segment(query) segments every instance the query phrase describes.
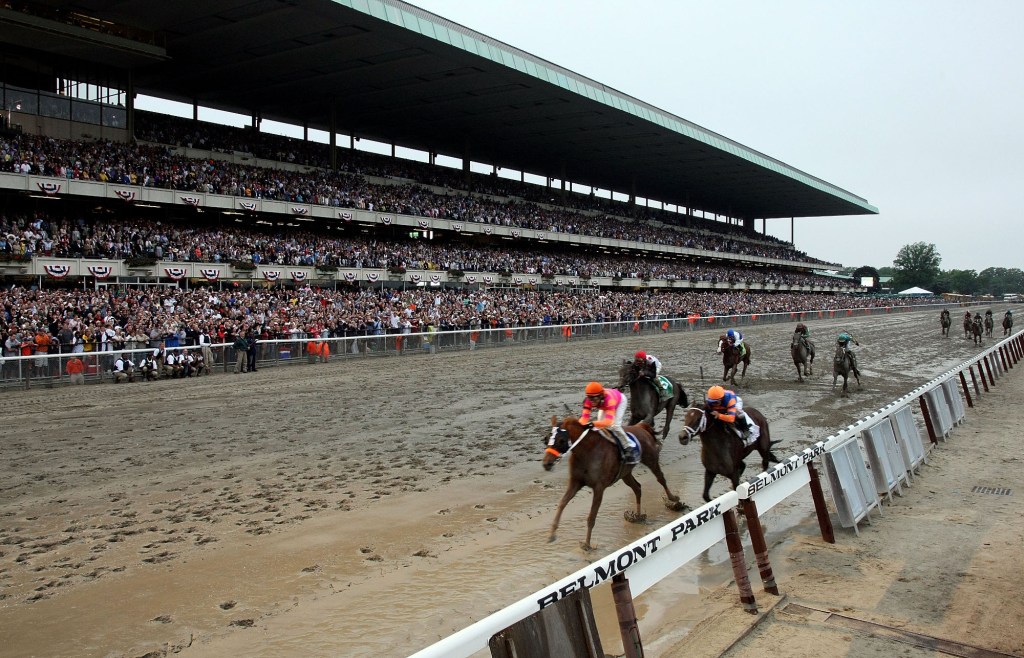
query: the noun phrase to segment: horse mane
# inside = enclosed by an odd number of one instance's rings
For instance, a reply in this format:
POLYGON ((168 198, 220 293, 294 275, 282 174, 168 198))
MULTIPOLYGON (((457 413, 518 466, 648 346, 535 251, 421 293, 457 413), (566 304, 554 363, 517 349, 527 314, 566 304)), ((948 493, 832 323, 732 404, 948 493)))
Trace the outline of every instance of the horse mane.
POLYGON ((649 424, 645 422, 640 422, 633 426, 641 428, 648 433, 653 437, 655 436, 655 432, 653 427, 649 424))

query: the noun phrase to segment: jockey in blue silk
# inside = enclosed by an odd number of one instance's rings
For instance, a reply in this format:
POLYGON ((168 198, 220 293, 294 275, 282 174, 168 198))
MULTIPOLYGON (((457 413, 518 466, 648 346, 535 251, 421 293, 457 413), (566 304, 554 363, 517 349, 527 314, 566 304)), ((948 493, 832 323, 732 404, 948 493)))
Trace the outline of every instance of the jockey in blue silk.
POLYGON ((731 328, 727 330, 726 335, 727 338, 732 345, 740 349, 742 354, 742 346, 744 338, 741 332, 737 330, 731 328))
POLYGON ((844 330, 839 335, 837 339, 837 343, 850 357, 852 369, 855 375, 859 377, 859 371, 857 365, 857 360, 856 355, 849 347, 849 343, 852 342, 856 345, 860 346, 859 342, 849 333, 844 330))
POLYGON ((706 396, 706 406, 712 416, 729 426, 735 426, 741 433, 741 438, 746 446, 760 434, 751 430, 756 426, 752 424, 743 409, 742 399, 733 392, 717 385, 709 389, 706 396))

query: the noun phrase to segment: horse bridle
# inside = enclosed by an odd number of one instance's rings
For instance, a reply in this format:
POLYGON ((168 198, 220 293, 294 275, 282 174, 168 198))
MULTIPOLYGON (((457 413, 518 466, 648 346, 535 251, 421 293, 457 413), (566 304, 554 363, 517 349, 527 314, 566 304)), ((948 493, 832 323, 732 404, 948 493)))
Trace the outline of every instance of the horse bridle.
POLYGON ((567 439, 568 446, 564 453, 560 453, 554 447, 557 437, 561 434, 565 434, 569 433, 566 429, 559 426, 552 426, 552 431, 547 443, 546 453, 554 456, 557 462, 564 456, 570 453, 590 431, 589 427, 584 430, 575 442, 569 443, 567 439))
POLYGON ((688 425, 684 425, 683 430, 687 435, 687 442, 692 441, 697 436, 705 430, 707 425, 706 410, 700 407, 691 406, 684 410, 684 417, 689 411, 694 410, 701 412, 700 421, 697 427, 693 428, 688 425))

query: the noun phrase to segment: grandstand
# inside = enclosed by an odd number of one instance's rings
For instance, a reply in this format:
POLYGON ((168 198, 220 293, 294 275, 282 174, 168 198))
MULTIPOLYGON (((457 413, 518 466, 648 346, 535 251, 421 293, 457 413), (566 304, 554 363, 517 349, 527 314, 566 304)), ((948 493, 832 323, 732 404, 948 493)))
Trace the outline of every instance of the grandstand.
MULTIPOLYGON (((448 291, 520 291, 522 305, 534 304, 536 292, 635 295, 631 316, 727 312, 731 309, 783 310, 812 294, 844 296, 863 291, 855 280, 834 275, 836 268, 765 234, 767 219, 837 216, 878 212, 863 198, 622 93, 422 10, 391 0, 253 4, 236 0, 213 0, 156 9, 151 3, 17 2, 0 7, 4 125, 0 141, 0 280, 9 287, 75 291, 104 286, 173 286, 185 293, 196 288, 386 290, 440 287, 448 291), (137 94, 192 103, 192 120, 135 110, 137 94), (249 127, 234 128, 198 121, 200 105, 250 115, 249 127), (306 140, 261 133, 264 119, 302 127, 306 140), (357 150, 359 138, 391 144, 392 157, 357 150), (397 147, 423 153, 425 162, 394 157, 397 147), (326 144, 308 139, 309 130, 327 132, 326 144), (342 96, 309 93, 310 89, 344 89, 342 96), (461 167, 440 166, 439 157, 456 158, 461 167)), ((6 316, 58 328, 54 315, 32 319, 8 300, 6 316)), ((145 331, 168 336, 179 331, 164 318, 145 331)), ((535 314, 494 319, 514 326, 539 320, 535 314)), ((577 309, 554 309, 556 318, 577 318, 577 309)))

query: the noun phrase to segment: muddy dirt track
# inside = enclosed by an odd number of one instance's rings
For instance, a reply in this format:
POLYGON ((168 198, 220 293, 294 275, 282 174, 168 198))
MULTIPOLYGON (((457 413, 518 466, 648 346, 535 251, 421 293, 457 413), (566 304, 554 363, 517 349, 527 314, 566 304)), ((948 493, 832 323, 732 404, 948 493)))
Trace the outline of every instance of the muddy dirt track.
MULTIPOLYGON (((184 656, 403 656, 414 652, 673 519, 650 472, 639 467, 649 525, 624 522, 633 494, 621 483, 609 490, 595 529, 593 554, 578 549, 591 496, 584 491, 567 507, 556 544, 546 544, 548 527, 565 482, 564 464, 547 474, 539 464, 552 415, 579 408, 585 383, 595 378, 614 384, 617 363, 642 348, 658 356, 693 398, 721 377, 720 357, 714 354, 718 332, 702 331, 426 355, 351 360, 192 380, 0 392, 3 462, 0 483, 0 633, 8 656, 143 656, 179 652, 184 656)), ((768 416, 781 456, 834 432, 978 352, 958 334, 941 339, 936 311, 807 322, 819 346, 818 368, 808 382, 799 384, 789 354, 790 324, 751 327, 744 332, 756 355, 739 393, 768 416), (844 399, 831 390, 831 344, 841 327, 857 335, 864 387, 844 399)), ((724 547, 716 547, 640 598, 641 629, 659 629, 649 655, 675 655, 665 648, 714 611, 734 604, 727 594, 714 594, 732 579, 724 547)), ((702 478, 697 445, 679 446, 677 421, 662 454, 668 483, 692 506, 699 506, 702 478)), ((806 499, 779 505, 764 519, 772 546, 815 533, 806 499)), ((618 635, 611 604, 595 593, 606 650, 615 654, 618 635)), ((727 491, 726 481, 718 480, 711 495, 727 491)))

